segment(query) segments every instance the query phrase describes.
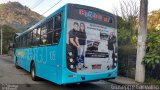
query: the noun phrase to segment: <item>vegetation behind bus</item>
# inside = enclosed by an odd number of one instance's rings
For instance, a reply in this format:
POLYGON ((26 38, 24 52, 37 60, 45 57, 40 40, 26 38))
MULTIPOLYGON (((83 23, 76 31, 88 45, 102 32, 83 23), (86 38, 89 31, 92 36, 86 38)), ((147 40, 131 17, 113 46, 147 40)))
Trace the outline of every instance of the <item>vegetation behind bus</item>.
MULTIPOLYGON (((12 49, 12 47, 10 47, 10 44, 13 43, 14 39, 14 36, 17 31, 17 30, 9 26, 5 25, 1 26, 0 27, 2 27, 3 31, 3 54, 7 54, 10 49, 12 49)), ((1 36, 1 35, 0 34, 0 36, 1 36)))
MULTIPOLYGON (((134 24, 129 22, 129 20, 126 20, 121 17, 117 16, 117 25, 118 32, 119 56, 119 60, 122 60, 120 61, 119 62, 119 72, 122 76, 123 75, 130 77, 131 76, 129 72, 127 76, 127 72, 134 71, 131 67, 130 69, 129 62, 130 60, 136 58, 136 54, 137 40, 137 34, 138 26, 137 28, 138 21, 134 24), (131 32, 133 32, 132 36, 131 33, 131 32), (124 59, 125 57, 125 61, 124 59), (131 24, 133 25, 130 25, 131 24), (131 29, 132 28, 134 29, 131 29)), ((144 59, 144 64, 145 64, 147 68, 151 68, 146 70, 148 71, 146 72, 155 71, 153 72, 158 72, 157 69, 157 67, 158 69, 160 64, 159 51, 159 41, 160 41, 159 37, 159 33, 160 27, 159 29, 158 25, 160 22, 158 19, 158 18, 160 15, 160 10, 159 10, 151 12, 148 16, 148 31, 147 46, 147 53, 144 59)), ((153 77, 159 77, 159 75, 157 74, 154 75, 157 75, 153 77)), ((153 76, 154 74, 150 74, 150 76, 153 76)))

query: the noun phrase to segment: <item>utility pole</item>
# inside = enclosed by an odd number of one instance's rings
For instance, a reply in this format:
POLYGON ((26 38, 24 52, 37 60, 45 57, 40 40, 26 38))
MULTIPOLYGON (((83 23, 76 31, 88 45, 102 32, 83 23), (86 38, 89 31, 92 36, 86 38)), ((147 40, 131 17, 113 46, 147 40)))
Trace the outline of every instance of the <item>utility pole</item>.
POLYGON ((2 49, 3 47, 2 43, 3 41, 3 36, 2 25, 1 27, 1 56, 3 51, 2 49))
POLYGON ((3 40, 3 36, 2 25, 1 28, 1 56, 3 53, 2 54, 3 50, 2 51, 3 47, 3 43, 2 45, 3 40))
POLYGON ((140 13, 139 20, 140 26, 138 32, 138 37, 137 50, 137 54, 136 65, 136 69, 135 80, 138 82, 144 82, 145 80, 145 68, 143 64, 142 63, 144 57, 146 52, 146 45, 145 41, 146 43, 147 33, 147 21, 148 5, 148 0, 141 0, 140 3, 140 13))

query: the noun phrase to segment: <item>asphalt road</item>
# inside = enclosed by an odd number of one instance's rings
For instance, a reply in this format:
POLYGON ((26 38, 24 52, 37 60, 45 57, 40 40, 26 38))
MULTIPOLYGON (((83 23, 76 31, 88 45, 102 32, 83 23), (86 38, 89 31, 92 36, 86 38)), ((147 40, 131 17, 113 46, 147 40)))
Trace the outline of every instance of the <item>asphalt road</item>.
POLYGON ((106 81, 102 80, 94 82, 90 82, 81 84, 68 84, 64 86, 61 86, 53 83, 46 80, 40 79, 42 80, 36 81, 32 81, 30 74, 30 73, 22 69, 16 69, 14 65, 13 60, 10 56, 2 55, 4 56, 0 56, 0 90, 113 90, 113 88, 112 87, 116 85, 111 83, 110 83, 106 81))

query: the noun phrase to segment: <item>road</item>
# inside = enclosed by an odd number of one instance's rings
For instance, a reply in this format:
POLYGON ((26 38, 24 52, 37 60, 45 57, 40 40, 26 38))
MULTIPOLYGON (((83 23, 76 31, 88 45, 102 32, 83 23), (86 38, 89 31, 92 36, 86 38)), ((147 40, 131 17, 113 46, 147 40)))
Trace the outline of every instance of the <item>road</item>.
POLYGON ((30 73, 22 69, 16 69, 14 65, 13 60, 10 56, 2 55, 4 56, 0 56, 0 90, 114 90, 111 87, 116 84, 113 84, 106 81, 102 80, 94 82, 85 83, 81 84, 70 84, 63 86, 58 85, 53 83, 46 80, 42 80, 42 79, 38 81, 32 81, 30 74, 30 73))

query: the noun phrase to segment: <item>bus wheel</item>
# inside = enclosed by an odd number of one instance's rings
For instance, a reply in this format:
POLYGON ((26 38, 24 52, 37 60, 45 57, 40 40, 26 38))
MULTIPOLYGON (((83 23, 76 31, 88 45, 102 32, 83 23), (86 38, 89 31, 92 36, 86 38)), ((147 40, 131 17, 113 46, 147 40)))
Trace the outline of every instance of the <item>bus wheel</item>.
POLYGON ((18 64, 18 58, 16 56, 15 66, 17 69, 21 69, 20 68, 18 64))
POLYGON ((34 61, 31 65, 31 76, 33 81, 37 81, 36 70, 34 61))

